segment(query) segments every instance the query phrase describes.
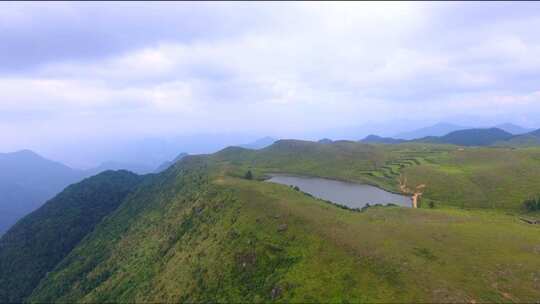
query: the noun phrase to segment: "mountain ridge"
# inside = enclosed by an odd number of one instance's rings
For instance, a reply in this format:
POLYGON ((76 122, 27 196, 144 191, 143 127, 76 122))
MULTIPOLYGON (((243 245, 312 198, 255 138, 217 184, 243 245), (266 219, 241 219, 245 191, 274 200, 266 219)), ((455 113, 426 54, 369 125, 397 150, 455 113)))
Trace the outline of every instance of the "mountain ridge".
POLYGON ((383 137, 376 135, 371 134, 365 137, 364 139, 360 140, 360 142, 365 143, 376 143, 391 144, 395 144, 407 142, 407 140, 388 137, 383 137))
POLYGON ((443 136, 451 132, 464 129, 468 129, 469 127, 457 125, 450 123, 442 122, 430 126, 424 127, 410 131, 400 133, 393 136, 391 138, 410 140, 427 137, 428 136, 443 136))
POLYGON ((269 136, 265 136, 267 137, 260 138, 250 143, 242 145, 239 147, 251 149, 255 149, 255 150, 264 148, 272 144, 277 141, 277 139, 269 136))
POLYGON ((55 267, 57 263, 73 249, 79 241, 87 235, 102 218, 106 216, 116 208, 127 194, 141 181, 140 177, 127 171, 106 171, 100 174, 69 186, 65 190, 19 221, 0 238, 0 302, 22 302, 37 285, 41 278, 55 267))
POLYGON ((498 128, 503 130, 514 135, 519 135, 529 133, 534 131, 534 129, 529 128, 525 128, 521 126, 511 123, 504 123, 496 125, 495 124, 494 128, 498 128))
POLYGON ((0 235, 4 232, 20 218, 39 207, 47 200, 51 198, 65 187, 70 184, 78 181, 85 177, 85 173, 80 170, 73 169, 59 162, 49 160, 30 150, 22 150, 9 153, 0 153, 0 188, 5 190, 0 192, 0 235))
POLYGON ((477 128, 473 129, 469 129, 454 131, 440 137, 428 137, 415 140, 421 142, 451 144, 463 146, 488 146, 502 141, 506 141, 512 138, 514 135, 498 128, 489 128, 485 129, 481 128, 477 128))
POLYGON ((378 144, 382 143, 387 144, 412 143, 422 143, 445 144, 449 144, 465 146, 490 146, 494 145, 511 146, 540 146, 540 129, 532 131, 528 133, 516 135, 499 128, 491 127, 493 128, 477 128, 465 129, 451 132, 442 136, 429 136, 408 140, 404 140, 386 137, 382 137, 375 135, 370 135, 359 142, 374 144, 378 144))
POLYGON ((167 161, 163 163, 157 168, 154 171, 154 173, 159 173, 166 170, 171 166, 190 154, 183 152, 178 155, 171 161, 167 161))

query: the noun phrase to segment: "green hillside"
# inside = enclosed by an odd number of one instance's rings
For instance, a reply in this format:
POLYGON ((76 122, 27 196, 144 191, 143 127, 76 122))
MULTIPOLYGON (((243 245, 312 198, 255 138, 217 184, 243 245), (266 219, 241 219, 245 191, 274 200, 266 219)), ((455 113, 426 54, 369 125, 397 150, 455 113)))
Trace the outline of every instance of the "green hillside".
POLYGON ((264 149, 254 150, 231 147, 212 155, 186 157, 162 173, 141 178, 125 172, 99 176, 70 187, 45 206, 58 202, 54 212, 37 212, 20 221, 19 233, 8 233, 0 242, 4 299, 25 299, 34 303, 65 302, 230 302, 326 302, 536 302, 540 296, 540 227, 523 222, 520 217, 540 218, 538 213, 526 213, 522 208, 522 200, 540 191, 535 181, 540 180, 540 149, 479 148, 424 144, 373 145, 344 141, 325 143, 291 140, 282 140, 264 149), (360 212, 345 210, 285 186, 266 182, 263 177, 272 171, 326 177, 374 184, 398 192, 402 181, 408 190, 424 183, 421 208, 372 207, 360 212), (249 169, 253 172, 253 180, 243 178, 249 169), (92 219, 88 225, 79 217, 83 214, 92 219), (64 231, 75 232, 67 243, 64 231))
POLYGON ((408 189, 416 189, 417 186, 424 185, 423 194, 424 201, 433 201, 438 205, 442 205, 469 208, 488 208, 520 210, 525 199, 540 194, 540 148, 517 149, 500 147, 461 147, 449 145, 420 144, 380 145, 372 145, 350 142, 336 142, 332 144, 321 144, 313 142, 292 140, 283 140, 265 149, 254 151, 237 148, 228 148, 216 154, 214 158, 232 167, 233 175, 240 177, 250 168, 260 179, 266 173, 277 172, 317 176, 352 181, 374 184, 391 191, 400 192, 400 182, 405 183, 408 189))
MULTIPOLYGON (((297 302, 533 302, 540 298, 540 231, 538 227, 523 223, 517 217, 494 211, 469 211, 454 209, 416 209, 392 207, 375 207, 363 212, 353 212, 341 209, 281 185, 235 177, 241 157, 249 158, 252 165, 258 162, 275 166, 279 163, 265 159, 269 153, 286 154, 282 145, 295 149, 313 148, 311 143, 282 143, 269 148, 260 155, 237 151, 234 161, 225 159, 233 149, 228 149, 212 157, 189 157, 142 185, 95 228, 36 288, 29 300, 35 302, 297 302)), ((343 144, 342 148, 350 152, 370 151, 371 147, 343 144)), ((306 154, 298 159, 308 165, 306 154)), ((327 151, 320 150, 317 155, 323 157, 327 151)))
POLYGON ((537 130, 532 132, 515 136, 508 140, 496 143, 498 145, 502 146, 525 147, 536 147, 540 146, 540 130, 537 130))
POLYGON ((106 216, 119 205, 125 197, 139 182, 141 178, 126 171, 120 171, 116 172, 108 171, 68 187, 64 191, 35 211, 21 220, 8 231, 0 240, 0 302, 19 302, 29 295, 42 278, 57 265, 77 244, 82 239, 106 216))

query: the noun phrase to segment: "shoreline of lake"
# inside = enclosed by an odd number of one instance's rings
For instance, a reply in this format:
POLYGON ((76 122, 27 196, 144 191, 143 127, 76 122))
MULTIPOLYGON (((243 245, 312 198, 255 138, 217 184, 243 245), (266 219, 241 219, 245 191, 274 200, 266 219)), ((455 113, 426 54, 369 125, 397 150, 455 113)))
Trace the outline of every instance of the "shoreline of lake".
POLYGON ((378 184, 371 181, 362 179, 360 180, 350 180, 342 178, 336 177, 329 177, 320 175, 305 173, 293 173, 277 171, 268 171, 263 174, 262 181, 266 181, 271 178, 272 175, 283 175, 299 177, 316 178, 326 179, 336 181, 355 184, 366 185, 372 186, 393 194, 399 195, 403 195, 407 196, 408 194, 398 191, 394 189, 386 188, 378 184))
POLYGON ((373 185, 333 179, 318 177, 279 173, 268 173, 269 178, 264 181, 290 186, 298 187, 301 191, 320 199, 328 201, 334 204, 343 206, 352 209, 361 209, 369 205, 386 205, 391 204, 403 207, 412 208, 413 206, 412 198, 406 195, 394 193, 373 185))

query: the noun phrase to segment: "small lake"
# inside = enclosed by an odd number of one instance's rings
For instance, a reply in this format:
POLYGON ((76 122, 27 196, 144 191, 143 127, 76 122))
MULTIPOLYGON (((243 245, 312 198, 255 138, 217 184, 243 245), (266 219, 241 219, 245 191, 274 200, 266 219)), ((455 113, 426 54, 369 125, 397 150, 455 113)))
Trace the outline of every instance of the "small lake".
POLYGON ((381 204, 385 205, 390 203, 405 207, 411 207, 412 203, 411 198, 408 196, 392 193, 370 185, 346 182, 322 178, 297 176, 281 174, 270 174, 271 178, 266 181, 291 186, 298 186, 301 191, 311 194, 315 197, 352 208, 361 208, 368 204, 372 205, 377 204, 381 204))

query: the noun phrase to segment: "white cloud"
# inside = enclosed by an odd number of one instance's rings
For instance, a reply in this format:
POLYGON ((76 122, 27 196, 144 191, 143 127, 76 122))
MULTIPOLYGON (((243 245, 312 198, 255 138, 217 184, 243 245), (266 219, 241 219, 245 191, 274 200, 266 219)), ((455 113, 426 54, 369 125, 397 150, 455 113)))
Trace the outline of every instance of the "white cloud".
MULTIPOLYGON (((301 3, 244 5, 223 3, 215 7, 206 5, 178 10, 178 14, 194 12, 189 24, 183 24, 181 17, 176 25, 179 33, 188 28, 193 37, 178 39, 169 33, 158 37, 150 42, 84 60, 71 57, 40 62, 30 70, 0 76, 0 110, 6 113, 44 112, 43 120, 59 126, 53 130, 61 133, 63 124, 79 119, 81 129, 91 132, 95 124, 103 124, 112 129, 135 132, 143 129, 142 121, 151 123, 153 132, 194 131, 209 132, 218 130, 243 131, 247 122, 254 132, 267 133, 277 130, 296 134, 309 130, 339 127, 349 125, 410 119, 412 111, 416 119, 442 119, 463 115, 492 116, 505 111, 513 113, 517 120, 526 115, 536 115, 538 87, 534 80, 540 80, 540 40, 533 25, 538 24, 539 15, 520 13, 516 19, 508 18, 495 4, 484 9, 504 19, 501 25, 489 18, 482 18, 483 10, 469 10, 462 4, 390 3, 301 3), (214 25, 232 23, 236 16, 245 21, 217 35, 211 33, 220 30, 214 25), (458 13, 470 13, 475 22, 459 18, 458 13), (51 122, 51 115, 64 118, 51 122), (205 22, 213 25, 204 29, 205 22)), ((28 11, 15 8, 7 16, 15 21, 12 26, 26 26, 28 11)), ((85 6, 68 6, 57 11, 68 19, 80 15, 85 6)), ((146 7, 138 11, 135 6, 129 9, 130 18, 144 16, 146 7)), ((123 15, 113 9, 120 25, 123 15)), ((92 13, 100 17, 100 10, 93 6, 92 13)), ((162 15, 166 15, 163 3, 159 4, 162 15)), ((10 121, 24 126, 25 121, 10 121)), ((129 35, 137 35, 135 28, 129 35)))

